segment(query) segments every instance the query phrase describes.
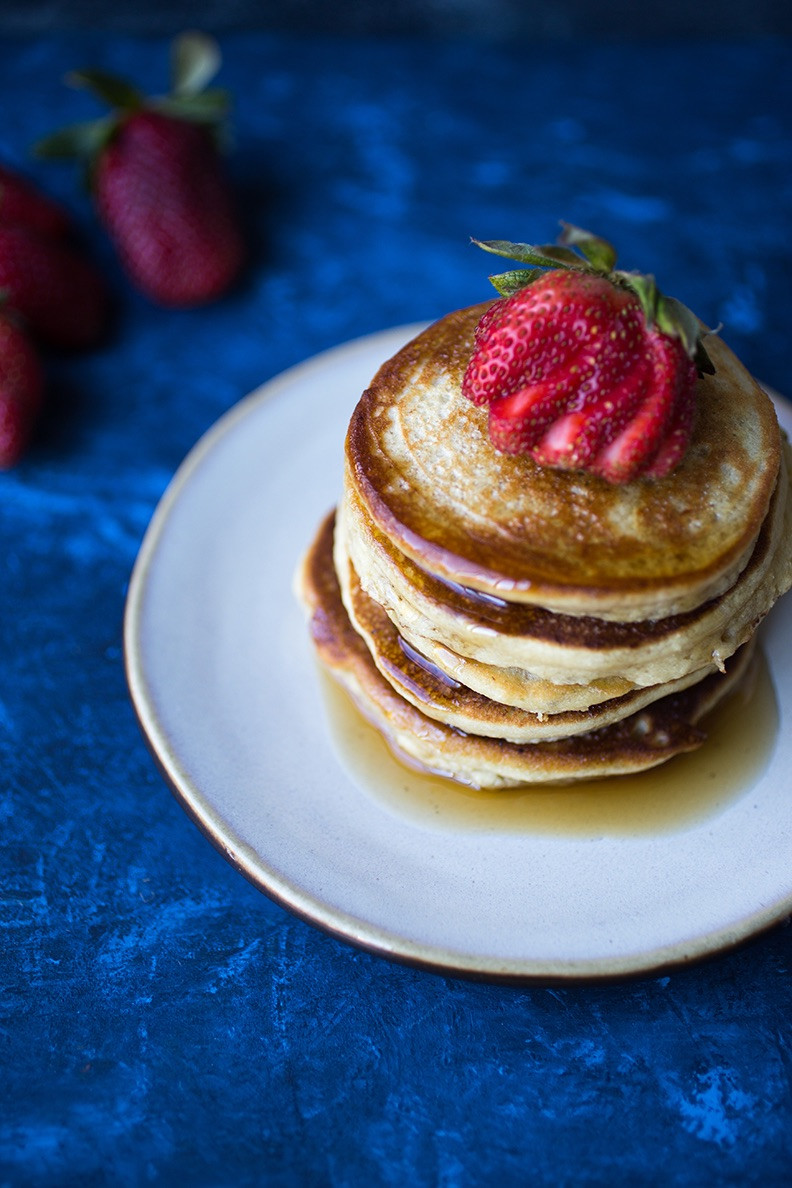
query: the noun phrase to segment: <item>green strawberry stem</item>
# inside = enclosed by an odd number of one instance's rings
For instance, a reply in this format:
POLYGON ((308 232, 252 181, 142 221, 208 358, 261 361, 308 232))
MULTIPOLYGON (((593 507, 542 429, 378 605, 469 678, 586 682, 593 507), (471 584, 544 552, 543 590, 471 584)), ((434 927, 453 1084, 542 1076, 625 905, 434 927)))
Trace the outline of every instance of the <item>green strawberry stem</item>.
POLYGON ((193 31, 181 35, 174 40, 171 47, 171 96, 181 98, 195 96, 205 91, 206 86, 217 74, 221 65, 221 56, 218 45, 214 39, 202 33, 193 31))
POLYGON ((66 82, 74 88, 89 90, 111 107, 131 111, 138 110, 144 105, 144 96, 137 88, 127 82, 99 69, 88 68, 69 72, 66 77, 66 82))
POLYGON ((700 373, 713 374, 715 370, 703 344, 704 336, 709 333, 691 310, 676 299, 664 296, 658 288, 654 276, 615 269, 617 254, 613 246, 606 240, 572 224, 562 223, 562 233, 558 244, 532 245, 501 240, 481 241, 473 238, 473 243, 488 253, 534 266, 528 269, 517 269, 491 276, 490 281, 501 296, 507 297, 533 283, 552 269, 581 272, 603 276, 617 286, 631 290, 639 298, 648 326, 655 326, 669 337, 678 338, 700 373))
POLYGON ((616 251, 608 241, 573 225, 563 222, 560 242, 570 246, 577 247, 589 263, 598 271, 608 273, 613 269, 617 258, 616 251))
POLYGON ((33 149, 37 156, 48 159, 79 159, 86 165, 89 185, 97 159, 117 132, 124 120, 136 112, 146 109, 209 127, 219 144, 224 140, 224 123, 231 105, 227 91, 217 88, 205 89, 220 68, 221 58, 219 47, 213 38, 198 32, 187 32, 174 39, 171 48, 171 89, 168 95, 148 97, 131 83, 98 69, 84 69, 71 72, 65 80, 71 85, 89 91, 112 108, 111 113, 98 119, 74 124, 61 129, 40 140, 33 149))

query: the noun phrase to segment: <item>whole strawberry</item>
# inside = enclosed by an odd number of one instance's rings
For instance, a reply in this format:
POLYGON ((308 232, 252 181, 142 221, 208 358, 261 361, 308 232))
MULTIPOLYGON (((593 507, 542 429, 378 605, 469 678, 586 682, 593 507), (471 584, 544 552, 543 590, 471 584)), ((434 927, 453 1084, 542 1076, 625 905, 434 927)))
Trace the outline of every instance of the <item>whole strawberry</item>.
POLYGON ((73 83, 89 88, 113 106, 113 113, 103 120, 61 131, 37 146, 43 156, 82 156, 89 165, 89 179, 97 209, 115 244, 124 267, 137 287, 152 300, 164 306, 186 307, 208 302, 222 295, 235 280, 243 264, 244 249, 229 186, 222 170, 217 144, 218 126, 228 107, 224 92, 203 89, 220 65, 216 43, 200 34, 186 34, 173 44, 173 89, 167 98, 147 99, 131 85, 90 69, 70 76, 73 83))
POLYGON ((6 313, 0 310, 0 469, 8 469, 18 461, 29 440, 42 403, 44 383, 42 369, 35 350, 25 334, 6 313))
POLYGON ((71 229, 71 223, 68 215, 59 205, 39 190, 26 179, 6 166, 0 165, 0 225, 19 224, 30 228, 42 234, 58 238, 67 235, 71 229))
POLYGON ((241 268, 243 253, 227 186, 216 166, 216 150, 206 128, 153 111, 142 111, 124 122, 97 162, 94 191, 99 212, 114 239, 125 268, 141 290, 152 299, 165 306, 190 306, 215 299, 227 290, 241 268))
POLYGON ((462 393, 475 404, 489 405, 489 436, 498 451, 529 454, 539 464, 555 468, 586 470, 612 483, 625 483, 639 476, 657 478, 667 475, 683 457, 692 432, 698 371, 713 371, 701 342, 703 329, 694 315, 677 301, 661 296, 652 277, 614 270, 616 255, 610 243, 567 224, 560 245, 537 247, 496 241, 478 243, 484 249, 534 266, 490 278, 503 298, 492 305, 477 326, 474 349, 463 380, 462 393))
POLYGON ((47 346, 70 350, 86 348, 97 344, 105 333, 108 319, 108 293, 101 276, 87 257, 65 240, 52 238, 22 224, 8 225, 0 224, 0 288, 10 305, 21 315, 34 337, 47 346))

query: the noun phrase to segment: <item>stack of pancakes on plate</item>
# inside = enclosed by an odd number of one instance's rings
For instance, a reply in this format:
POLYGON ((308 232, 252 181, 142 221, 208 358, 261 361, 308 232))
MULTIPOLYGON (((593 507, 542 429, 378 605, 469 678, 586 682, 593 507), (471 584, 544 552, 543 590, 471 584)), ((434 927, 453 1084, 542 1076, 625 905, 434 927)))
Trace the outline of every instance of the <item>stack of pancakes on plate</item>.
POLYGON ((343 497, 336 514, 327 518, 304 562, 297 581, 319 656, 398 755, 412 765, 482 788, 574 780, 639 771, 702 744, 701 719, 742 677, 750 663, 754 631, 774 602, 792 583, 792 502, 789 498, 788 456, 771 401, 719 338, 707 339, 716 374, 699 379, 694 435, 682 463, 665 479, 639 479, 617 487, 591 474, 540 467, 527 455, 498 454, 487 437, 487 412, 463 399, 460 388, 484 305, 452 313, 426 330, 383 366, 359 402, 348 429, 343 497))

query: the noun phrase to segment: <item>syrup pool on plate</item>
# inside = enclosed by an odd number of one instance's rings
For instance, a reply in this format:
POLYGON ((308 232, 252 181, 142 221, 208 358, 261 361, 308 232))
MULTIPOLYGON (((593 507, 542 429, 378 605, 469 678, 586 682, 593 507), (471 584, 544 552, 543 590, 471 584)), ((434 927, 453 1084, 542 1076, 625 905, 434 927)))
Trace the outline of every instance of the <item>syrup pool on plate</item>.
POLYGON ((700 748, 643 773, 562 786, 536 785, 497 791, 477 791, 441 777, 418 773, 397 760, 379 733, 360 714, 344 690, 323 674, 321 680, 333 742, 341 764, 356 785, 391 811, 428 827, 483 832, 517 832, 580 836, 633 836, 677 831, 715 815, 755 783, 769 759, 778 729, 778 711, 772 679, 760 650, 740 686, 701 723, 709 736, 700 748))

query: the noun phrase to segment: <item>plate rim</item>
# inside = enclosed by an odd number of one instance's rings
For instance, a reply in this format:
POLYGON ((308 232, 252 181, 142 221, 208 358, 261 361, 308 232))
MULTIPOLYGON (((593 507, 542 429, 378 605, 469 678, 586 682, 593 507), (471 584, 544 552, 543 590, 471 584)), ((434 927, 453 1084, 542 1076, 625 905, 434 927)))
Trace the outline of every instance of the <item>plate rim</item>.
MULTIPOLYGON (((427 325, 420 321, 365 334, 326 349, 282 371, 252 390, 227 410, 198 438, 177 468, 158 501, 145 532, 130 575, 123 616, 122 645, 124 672, 134 713, 145 742, 164 781, 189 818, 233 868, 270 899, 309 924, 352 946, 403 965, 442 975, 512 985, 592 984, 659 975, 726 953, 772 929, 792 914, 792 885, 786 897, 752 913, 743 920, 708 933, 620 957, 572 958, 567 960, 505 959, 467 955, 421 944, 326 903, 278 873, 239 836, 187 774, 158 717, 148 685, 140 642, 140 628, 149 572, 170 514, 197 470, 224 437, 259 406, 276 398, 281 391, 332 361, 341 361, 389 340, 406 342, 427 325)), ((784 398, 768 389, 772 399, 792 415, 792 408, 784 398)))

